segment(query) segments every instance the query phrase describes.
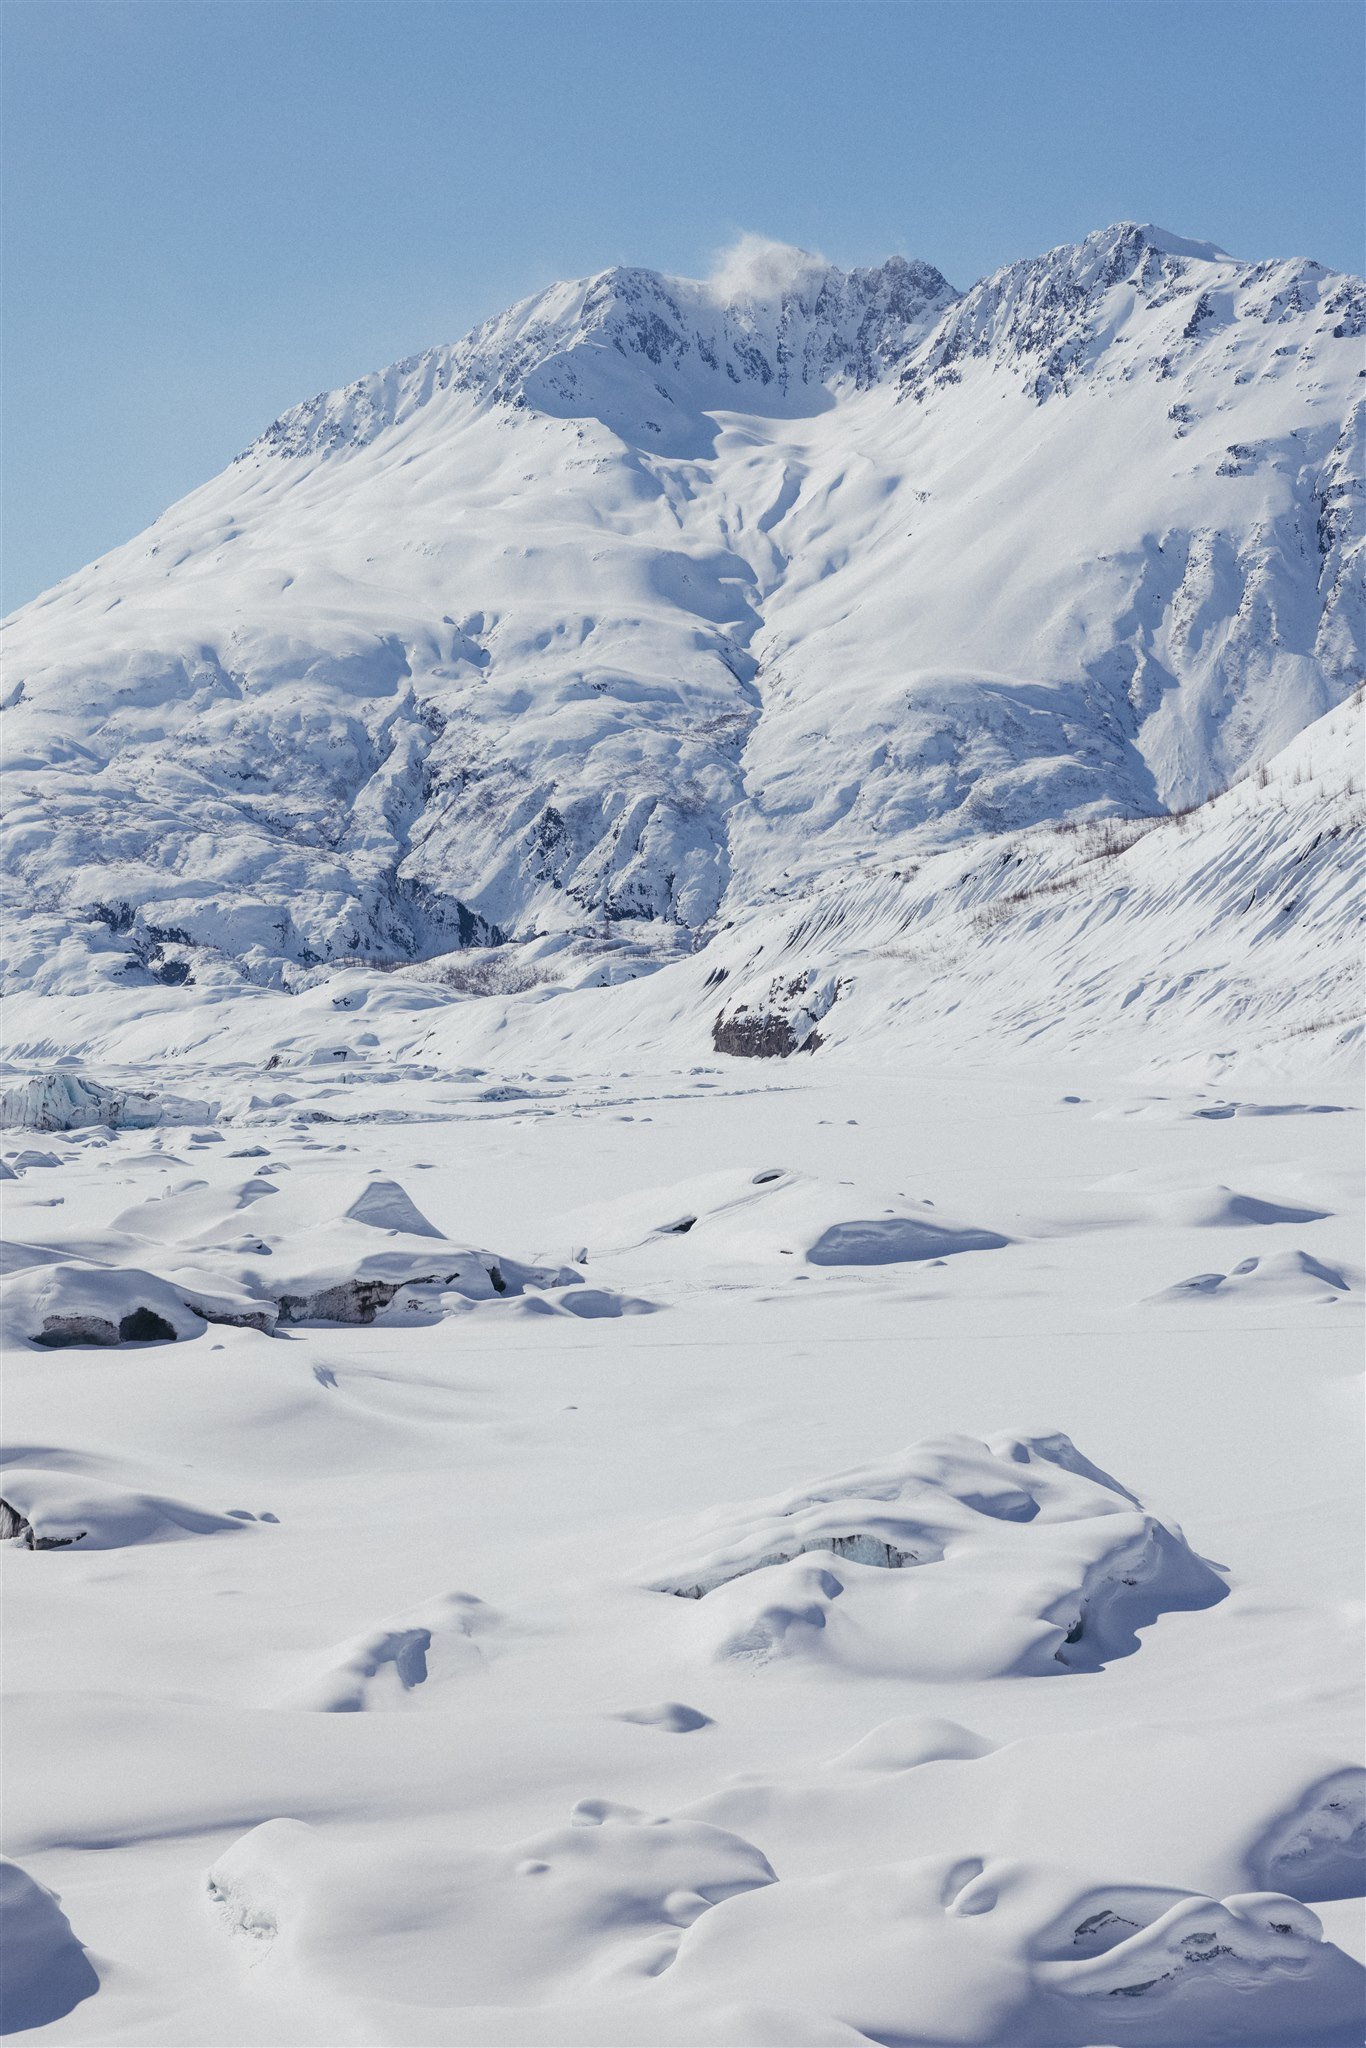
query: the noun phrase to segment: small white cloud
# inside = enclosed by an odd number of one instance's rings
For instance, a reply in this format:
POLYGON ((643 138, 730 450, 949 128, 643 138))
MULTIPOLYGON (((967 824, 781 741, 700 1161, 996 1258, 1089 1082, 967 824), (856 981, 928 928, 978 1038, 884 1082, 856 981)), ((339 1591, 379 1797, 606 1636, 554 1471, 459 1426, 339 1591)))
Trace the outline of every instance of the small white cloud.
POLYGON ((823 255, 747 231, 719 253, 706 284, 717 298, 728 302, 772 300, 825 273, 831 266, 823 255))

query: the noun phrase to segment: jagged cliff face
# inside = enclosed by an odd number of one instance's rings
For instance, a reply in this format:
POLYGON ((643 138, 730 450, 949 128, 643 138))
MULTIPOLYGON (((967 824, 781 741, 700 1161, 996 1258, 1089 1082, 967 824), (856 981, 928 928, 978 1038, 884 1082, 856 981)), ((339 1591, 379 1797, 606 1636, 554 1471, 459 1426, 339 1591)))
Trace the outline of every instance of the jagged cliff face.
POLYGON ((535 930, 609 931, 667 956, 748 907, 974 834, 1070 816, 1153 813, 1201 800, 1342 700, 1363 673, 1363 287, 1310 263, 1239 264, 1206 247, 1125 225, 1001 272, 961 298, 925 263, 845 273, 804 258, 758 297, 630 269, 552 288, 458 342, 301 406, 145 533, 16 615, 8 626, 7 872, 33 946, 65 972, 186 977, 213 961, 268 981, 343 955, 399 961, 535 930))
POLYGON ((632 268, 618 268, 578 282, 557 284, 486 323, 466 338, 296 407, 272 425, 243 461, 263 451, 298 457, 361 447, 449 392, 565 418, 593 417, 636 446, 662 453, 696 453, 716 439, 708 414, 729 409, 794 419, 826 408, 835 390, 864 389, 896 371, 957 294, 933 266, 896 257, 880 268, 844 272, 813 259, 799 260, 773 296, 725 301, 715 287, 632 268))

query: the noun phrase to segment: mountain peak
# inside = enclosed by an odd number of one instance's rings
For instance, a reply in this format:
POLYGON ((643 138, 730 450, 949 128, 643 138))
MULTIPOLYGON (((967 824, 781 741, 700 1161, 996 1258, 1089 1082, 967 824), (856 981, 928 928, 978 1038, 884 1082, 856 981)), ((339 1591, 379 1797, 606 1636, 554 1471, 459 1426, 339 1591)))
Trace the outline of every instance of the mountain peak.
POLYGON ((965 360, 985 358, 1021 376, 1038 402, 1068 391, 1084 377, 1118 374, 1110 348, 1122 331, 1128 348, 1122 374, 1170 378, 1202 348, 1212 331, 1242 321, 1274 322, 1293 312, 1317 310, 1319 327, 1339 338, 1361 319, 1359 281, 1328 272, 1303 258, 1244 264, 1210 243, 1190 241, 1148 223, 1121 221, 1033 257, 1020 259, 984 279, 949 307, 933 335, 902 372, 902 389, 917 400, 946 383, 959 382, 965 360))
POLYGON ((783 417, 823 411, 835 386, 863 388, 880 381, 905 360, 957 294, 934 266, 897 257, 876 268, 845 271, 803 251, 748 239, 727 255, 710 279, 694 280, 633 268, 608 270, 580 286, 557 288, 483 328, 463 346, 462 375, 481 396, 531 406, 550 415, 597 418, 631 443, 672 455, 699 452, 715 435, 705 416, 730 409, 783 417))
POLYGON ((934 265, 896 255, 880 266, 846 271, 806 251, 747 236, 726 253, 709 279, 688 279, 625 264, 550 286, 483 324, 461 341, 408 360, 333 393, 324 393, 280 417, 246 453, 248 457, 322 455, 365 444, 448 390, 468 392, 481 401, 530 407, 552 416, 598 419, 633 444, 675 456, 699 451, 714 433, 702 416, 733 409, 783 417, 824 410, 834 386, 868 387, 898 369, 957 294, 934 265))
POLYGON ((1212 242, 1193 240, 1179 236, 1151 222, 1143 223, 1125 220, 1099 232, 1108 237, 1138 237, 1147 246, 1166 254, 1194 261, 1224 263, 1234 261, 1227 252, 1212 242))

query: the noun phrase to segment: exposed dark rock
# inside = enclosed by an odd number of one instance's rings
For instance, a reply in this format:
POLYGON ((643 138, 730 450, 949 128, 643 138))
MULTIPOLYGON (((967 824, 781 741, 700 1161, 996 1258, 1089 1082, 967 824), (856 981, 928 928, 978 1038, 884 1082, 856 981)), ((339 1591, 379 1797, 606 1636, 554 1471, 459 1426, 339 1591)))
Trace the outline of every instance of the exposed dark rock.
POLYGON ((792 1549, 766 1554, 755 1563, 744 1565, 706 1584, 663 1585, 657 1589, 681 1598, 699 1600, 718 1587, 754 1571, 789 1562, 800 1556, 816 1555, 826 1552, 864 1564, 894 1570, 917 1565, 940 1554, 934 1543, 927 1543, 923 1553, 901 1549, 875 1536, 858 1531, 847 1534, 815 1538, 792 1549))
POLYGON ((174 1342, 177 1334, 171 1324, 153 1310, 141 1306, 122 1317, 116 1325, 111 1319, 88 1314, 58 1314, 46 1316, 41 1332, 32 1337, 34 1343, 47 1348, 67 1348, 79 1346, 109 1347, 121 1343, 174 1342))
POLYGON ((816 1027, 837 1000, 845 984, 810 969, 794 975, 776 977, 750 1000, 738 1000, 730 1010, 717 1013, 712 1032, 714 1050, 738 1057, 787 1057, 799 1050, 814 1052, 824 1042, 816 1027))
POLYGON ((124 900, 112 905, 97 903, 91 906, 91 915, 116 935, 126 934, 132 929, 135 914, 131 905, 124 900))
POLYGON ((84 1539, 88 1532, 84 1529, 69 1535, 55 1537, 37 1536, 28 1518, 8 1502, 0 1498, 0 1541, 21 1538, 26 1548, 39 1551, 70 1546, 84 1539))
POLYGON ((77 1346, 111 1346, 119 1343, 118 1330, 110 1319, 93 1316, 73 1314, 69 1315, 51 1315, 46 1318, 41 1332, 33 1336, 33 1343, 50 1348, 63 1348, 77 1346))
POLYGON ((285 1294, 279 1298, 280 1322, 326 1321, 353 1324, 370 1324, 381 1309, 387 1307, 399 1290, 399 1283, 374 1280, 364 1281, 354 1279, 335 1284, 309 1296, 285 1294))
POLYGON ((711 1031, 715 1051, 739 1057, 787 1057, 798 1050, 815 1051, 823 1041, 818 1032, 812 1031, 800 1043, 788 1018, 768 1013, 741 1010, 731 1015, 718 1014, 711 1031))
POLYGON ((26 1517, 8 1502, 0 1498, 0 1541, 11 1540, 17 1536, 23 1536, 31 1548, 33 1534, 31 1525, 26 1517))
MULTIPOLYGON (((337 1282, 312 1294, 282 1294, 278 1302, 280 1323, 322 1321, 367 1325, 392 1302, 402 1289, 451 1286, 462 1280, 461 1270, 412 1274, 400 1282, 354 1278, 337 1282)), ((501 1295, 509 1291, 508 1283, 497 1263, 486 1268, 495 1293, 501 1295)))
POLYGON ((176 1342, 176 1332, 168 1321, 151 1309, 141 1306, 121 1318, 118 1327, 118 1342, 176 1342))
POLYGON ((263 1333, 271 1332, 278 1318, 272 1305, 264 1305, 258 1310, 229 1310, 218 1306, 202 1297, 186 1295, 187 1305, 206 1322, 233 1327, 248 1328, 263 1333))

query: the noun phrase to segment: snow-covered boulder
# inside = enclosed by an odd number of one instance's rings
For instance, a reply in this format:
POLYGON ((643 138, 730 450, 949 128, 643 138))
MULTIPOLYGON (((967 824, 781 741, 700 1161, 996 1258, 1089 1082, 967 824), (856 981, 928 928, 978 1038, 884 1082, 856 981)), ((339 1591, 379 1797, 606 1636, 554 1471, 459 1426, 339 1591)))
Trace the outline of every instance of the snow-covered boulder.
POLYGON ((24 1267, 0 1282, 0 1315, 7 1330, 20 1340, 47 1348, 171 1342, 201 1334, 207 1320, 189 1306, 181 1291, 166 1279, 135 1267, 98 1266, 71 1258, 24 1267))
POLYGON ((242 1521, 174 1498, 136 1490, 83 1474, 69 1473, 54 1467, 16 1464, 0 1468, 0 1537, 20 1540, 28 1549, 47 1550, 79 1546, 84 1550, 110 1549, 198 1534, 241 1531, 242 1521))
POLYGON ((47 1346, 165 1340, 199 1334, 208 1322, 271 1331, 280 1323, 315 1321, 370 1324, 378 1317, 435 1316, 455 1307, 525 1299, 587 1315, 628 1314, 647 1305, 586 1288, 572 1267, 537 1265, 447 1240, 395 1181, 354 1171, 284 1188, 262 1175, 213 1184, 194 1178, 171 1181, 155 1196, 120 1212, 107 1232, 56 1231, 46 1243, 14 1243, 7 1249, 3 1301, 7 1324, 21 1339, 47 1346))
POLYGON ((454 1843, 378 1858, 370 1845, 284 1818, 263 1823, 225 1850, 207 1873, 208 1892, 224 1934, 249 1940, 332 1991, 411 1999, 417 1966, 424 2004, 555 2005, 586 1996, 612 1974, 645 1981, 673 1955, 684 1927, 748 1891, 774 1884, 774 1871, 755 1844, 711 1824, 658 1817, 605 1800, 587 1799, 574 1808, 570 1825, 497 1848, 469 1849, 454 1843), (404 1928, 427 1931, 421 1945, 399 1932, 404 1928))
MULTIPOLYGON (((281 1322, 328 1321, 369 1324, 402 1294, 409 1303, 450 1294, 473 1302, 520 1296, 528 1286, 572 1286, 580 1277, 568 1269, 539 1267, 446 1240, 396 1181, 351 1174, 329 1179, 317 1207, 299 1187, 263 1193, 241 1206, 229 1226, 208 1226, 195 1233, 195 1261, 201 1271, 214 1271, 276 1305, 281 1322)), ((178 1271, 174 1252, 166 1270, 178 1271)))
POLYGON ((689 1545, 647 1575, 651 1588, 698 1604, 687 1632, 708 1656, 761 1664, 799 1654, 851 1669, 934 1678, 1090 1669, 1137 1648, 1136 1630, 1169 1609, 1204 1608, 1225 1597, 1224 1578, 1190 1549, 1181 1533, 1146 1513, 1136 1498, 1060 1435, 979 1443, 961 1435, 930 1440, 889 1460, 703 1519, 689 1545))
POLYGON ((1318 1916, 1296 1900, 1271 1893, 1212 1898, 1165 1887, 1116 1884, 1087 1891, 1068 1873, 1037 1863, 936 1856, 782 1881, 701 1919, 684 1936, 671 1972, 676 1995, 705 1992, 710 1999, 790 2000, 798 2010, 851 2030, 848 2039, 1044 2043, 1158 2044, 1223 2038, 1266 2048, 1309 2038, 1315 2013, 1325 2029, 1318 2040, 1344 2042, 1355 1990, 1347 1961, 1324 1943, 1318 1916))

